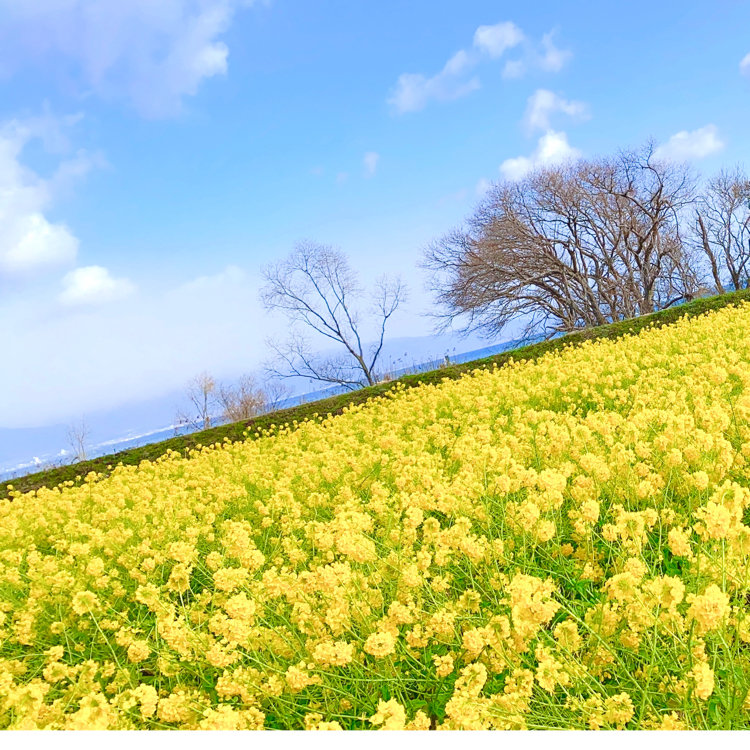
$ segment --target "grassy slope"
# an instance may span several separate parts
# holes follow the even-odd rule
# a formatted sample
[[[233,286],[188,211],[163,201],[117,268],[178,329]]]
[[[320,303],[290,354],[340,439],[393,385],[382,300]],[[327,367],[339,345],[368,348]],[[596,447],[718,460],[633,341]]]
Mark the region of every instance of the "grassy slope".
[[[360,403],[389,391],[398,383],[410,388],[423,383],[434,383],[446,378],[457,378],[466,372],[481,367],[504,363],[511,359],[535,359],[548,352],[588,340],[617,338],[623,335],[636,333],[649,325],[660,326],[669,324],[684,316],[694,316],[745,300],[750,300],[750,289],[706,298],[649,315],[572,333],[556,339],[501,353],[490,357],[417,374],[403,376],[397,380],[267,414],[248,421],[232,423],[66,466],[50,469],[0,483],[0,498],[8,497],[9,487],[24,492],[44,487],[52,487],[67,481],[80,481],[89,471],[106,474],[117,464],[131,465],[158,458],[169,450],[186,453],[191,449],[223,441],[247,439],[247,429],[252,427],[251,438],[255,431],[278,425],[290,424],[317,415],[341,413],[345,407]]]

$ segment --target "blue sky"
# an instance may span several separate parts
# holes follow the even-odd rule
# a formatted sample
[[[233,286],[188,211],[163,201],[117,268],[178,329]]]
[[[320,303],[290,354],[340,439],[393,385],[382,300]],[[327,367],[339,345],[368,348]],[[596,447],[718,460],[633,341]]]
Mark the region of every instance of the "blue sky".
[[[255,368],[267,355],[264,338],[283,334],[284,323],[262,311],[257,296],[261,264],[281,258],[302,238],[332,244],[347,252],[366,282],[384,271],[402,274],[411,287],[410,301],[395,322],[393,336],[421,336],[430,332],[429,301],[417,263],[424,245],[458,223],[475,205],[488,181],[517,178],[534,165],[609,152],[653,137],[667,157],[690,160],[703,173],[745,161],[750,145],[750,8],[743,2],[534,3],[310,0],[160,0],[37,0],[29,4],[0,0],[0,314],[4,363],[0,371],[0,428],[42,426],[172,391],[202,369],[227,377]]]

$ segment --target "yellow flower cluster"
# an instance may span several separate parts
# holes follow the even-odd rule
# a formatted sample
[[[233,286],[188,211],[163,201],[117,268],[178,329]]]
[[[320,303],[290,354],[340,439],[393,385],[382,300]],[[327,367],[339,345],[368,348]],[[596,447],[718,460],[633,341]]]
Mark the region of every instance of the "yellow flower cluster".
[[[393,392],[342,414],[273,430],[242,442],[217,444],[98,476],[0,501],[0,728],[352,729],[749,728],[750,718],[750,305],[745,304],[628,337],[565,348],[538,360],[476,370],[458,380]]]

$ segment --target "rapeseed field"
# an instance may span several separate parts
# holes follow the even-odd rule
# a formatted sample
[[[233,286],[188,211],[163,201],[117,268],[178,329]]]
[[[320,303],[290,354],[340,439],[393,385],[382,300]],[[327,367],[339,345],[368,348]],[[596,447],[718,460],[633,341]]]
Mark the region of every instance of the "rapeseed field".
[[[52,489],[41,489],[0,501],[0,727],[18,729],[541,729],[748,728],[750,717],[750,304],[745,303],[613,341],[600,340],[434,385],[399,390],[337,415],[198,450],[186,458],[176,454]]]

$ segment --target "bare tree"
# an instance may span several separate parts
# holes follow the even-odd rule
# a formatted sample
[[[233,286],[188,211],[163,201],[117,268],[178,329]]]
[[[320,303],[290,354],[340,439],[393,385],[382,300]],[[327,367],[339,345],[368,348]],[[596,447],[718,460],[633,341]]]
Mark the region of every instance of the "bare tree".
[[[186,411],[180,409],[176,415],[177,426],[191,427],[195,429],[207,429],[211,427],[213,416],[218,406],[216,381],[209,373],[203,372],[190,380],[186,387],[186,395],[189,405]]]
[[[244,375],[234,384],[220,386],[218,400],[222,410],[223,419],[229,422],[234,422],[249,419],[268,410],[268,397],[264,389],[258,386],[252,376]]]
[[[265,382],[263,388],[266,398],[265,412],[272,412],[278,410],[285,399],[289,398],[291,394],[291,390],[286,384],[275,378],[271,378]]]
[[[250,375],[244,375],[235,383],[221,385],[219,389],[218,401],[222,409],[222,417],[226,422],[244,421],[261,414],[277,410],[281,402],[290,395],[290,389],[283,383],[274,379],[267,380],[259,385],[254,377]]]
[[[87,454],[86,449],[89,436],[89,429],[84,416],[81,419],[71,424],[67,430],[67,436],[68,444],[72,450],[72,462],[85,461],[87,458]]]
[[[708,260],[716,289],[722,294],[725,290],[724,284],[729,282],[735,290],[748,286],[750,274],[750,179],[737,167],[731,171],[724,170],[708,181],[697,202],[695,210],[695,234],[698,246]]]
[[[405,298],[406,290],[400,279],[379,278],[371,295],[369,327],[374,331],[374,343],[369,346],[364,345],[358,304],[364,295],[355,273],[342,253],[327,246],[308,242],[298,244],[292,254],[284,261],[266,267],[263,271],[267,283],[261,291],[262,301],[268,309],[283,311],[292,325],[291,338],[284,344],[269,342],[281,365],[269,368],[274,375],[284,378],[299,376],[318,381],[335,384],[354,389],[377,382],[377,368],[388,322]],[[303,331],[317,333],[321,342],[326,338],[344,349],[339,356],[323,357],[316,355]]]
[[[477,330],[496,336],[511,319],[523,318],[527,323],[527,331],[547,335],[610,322],[654,311],[693,297],[700,284],[680,235],[680,217],[694,198],[694,179],[687,166],[656,161],[651,143],[639,150],[623,152],[617,156],[538,170],[521,181],[496,184],[465,226],[429,246],[422,264],[431,274],[431,285],[440,309],[437,315],[444,329],[462,319],[464,331]]]

